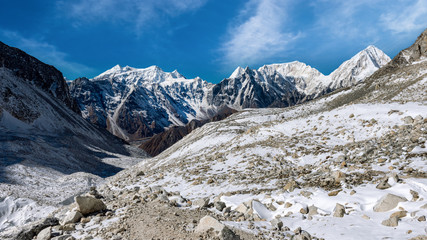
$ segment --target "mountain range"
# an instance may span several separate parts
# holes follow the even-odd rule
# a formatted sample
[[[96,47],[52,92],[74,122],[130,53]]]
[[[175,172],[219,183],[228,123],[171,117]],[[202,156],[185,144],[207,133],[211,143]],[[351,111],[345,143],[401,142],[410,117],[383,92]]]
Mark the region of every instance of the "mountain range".
[[[73,81],[69,84],[71,94],[76,100],[84,118],[97,125],[108,130],[115,135],[126,140],[136,140],[157,134],[172,126],[184,126],[192,120],[205,120],[211,118],[226,108],[240,110],[248,108],[287,107],[313,99],[340,88],[352,86],[362,81],[391,60],[385,53],[373,46],[369,46],[341,65],[329,75],[325,76],[317,70],[303,63],[297,61],[288,63],[266,65],[256,70],[238,67],[229,77],[216,84],[209,83],[199,78],[187,79],[177,71],[165,72],[156,66],[140,69],[129,67],[122,67],[118,65],[92,79],[80,78]]]

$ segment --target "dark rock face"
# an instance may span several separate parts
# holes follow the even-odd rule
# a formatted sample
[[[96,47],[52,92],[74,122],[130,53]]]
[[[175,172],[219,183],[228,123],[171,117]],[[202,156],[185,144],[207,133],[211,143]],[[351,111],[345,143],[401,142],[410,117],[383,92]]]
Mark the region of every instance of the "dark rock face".
[[[244,74],[237,78],[231,78],[225,79],[213,87],[210,103],[215,106],[237,106],[243,109],[248,108],[284,107],[292,106],[302,101],[305,96],[296,90],[295,84],[291,83],[296,80],[291,77],[286,78],[276,75],[268,76],[267,82],[260,82],[256,77],[252,69],[246,68]]]
[[[224,119],[237,111],[233,109],[225,107],[216,115],[210,119],[204,120],[198,121],[200,120],[194,120],[190,121],[187,125],[183,126],[174,126],[165,131],[154,136],[148,141],[140,145],[140,147],[152,156],[156,156],[177,142],[190,133],[195,129],[202,126],[207,123],[217,121]]]
[[[413,63],[413,62],[421,59],[421,57],[427,57],[427,28],[417,39],[413,45],[406,49],[401,51],[395,58],[393,58],[390,65],[395,66],[404,65]]]
[[[81,113],[74,99],[70,96],[68,87],[61,72],[58,71],[55,67],[45,64],[37,59],[16,48],[12,47],[0,42],[0,67],[8,68],[13,71],[15,75],[42,89],[61,101],[76,113]]]

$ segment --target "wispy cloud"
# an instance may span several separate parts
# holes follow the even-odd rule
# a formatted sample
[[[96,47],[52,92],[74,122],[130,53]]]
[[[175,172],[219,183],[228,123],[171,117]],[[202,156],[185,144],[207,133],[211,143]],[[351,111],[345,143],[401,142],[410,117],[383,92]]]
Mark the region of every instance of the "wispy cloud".
[[[244,7],[235,21],[239,22],[237,25],[231,26],[228,32],[228,37],[221,47],[221,51],[224,56],[226,64],[237,65],[253,65],[267,60],[280,54],[284,54],[293,42],[300,37],[300,33],[287,32],[286,27],[287,13],[285,12],[287,1],[275,0],[251,0]]]
[[[17,32],[5,30],[0,30],[0,36],[9,42],[13,43],[13,47],[19,48],[25,51],[31,55],[48,64],[54,65],[57,68],[64,73],[72,74],[75,76],[83,76],[88,73],[94,72],[94,69],[85,65],[68,60],[68,54],[58,50],[56,46],[47,43],[40,39],[28,38],[23,36]]]
[[[75,25],[77,26],[85,24],[104,22],[120,24],[128,24],[132,26],[137,34],[140,34],[143,28],[150,25],[155,25],[170,18],[176,17],[182,14],[196,10],[203,6],[208,0],[130,0],[123,0],[119,1],[113,0],[78,0],[80,1],[70,2],[61,1],[58,5],[60,9],[73,19]]]
[[[407,4],[400,7],[388,10],[386,13],[382,14],[380,18],[383,26],[388,29],[396,33],[400,33],[414,31],[422,29],[427,27],[427,1],[423,0],[418,0],[415,4],[411,4],[412,0]],[[402,2],[407,3],[408,1],[404,1]]]

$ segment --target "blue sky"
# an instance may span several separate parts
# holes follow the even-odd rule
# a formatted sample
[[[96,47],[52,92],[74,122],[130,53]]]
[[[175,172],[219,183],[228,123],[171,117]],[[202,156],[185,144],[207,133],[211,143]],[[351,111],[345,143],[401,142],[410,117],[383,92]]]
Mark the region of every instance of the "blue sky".
[[[323,73],[328,74],[346,60],[369,45],[376,45],[392,58],[401,50],[411,45],[416,38],[427,26],[427,0],[360,0],[356,1],[326,0],[309,1],[297,0],[235,0],[231,1],[211,0],[87,0],[60,1],[46,0],[30,1],[30,0],[3,1],[0,11],[0,40],[7,44],[21,49],[47,63],[55,66],[69,79],[85,76],[91,78],[112,67],[117,64],[141,68],[157,65],[167,72],[175,69],[188,78],[199,76],[207,81],[216,83],[229,76],[237,66],[257,68],[265,64],[287,62],[298,60],[315,67]]]

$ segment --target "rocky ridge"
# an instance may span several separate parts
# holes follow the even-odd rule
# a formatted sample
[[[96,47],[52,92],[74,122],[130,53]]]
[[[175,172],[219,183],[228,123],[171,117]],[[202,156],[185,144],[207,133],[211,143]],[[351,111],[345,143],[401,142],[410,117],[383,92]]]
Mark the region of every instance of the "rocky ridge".
[[[116,66],[92,79],[79,78],[70,83],[71,94],[77,101],[84,117],[99,126],[126,140],[134,140],[160,133],[172,126],[184,126],[194,119],[199,121],[209,119],[225,108],[240,110],[248,108],[287,107],[310,100],[340,88],[351,86],[360,82],[389,61],[389,57],[377,48],[370,46],[344,63],[329,76],[325,76],[315,69],[301,62],[267,65],[255,70],[238,67],[231,76],[217,84],[211,84],[199,78],[187,79],[176,71],[168,73],[155,66],[143,69]]]

